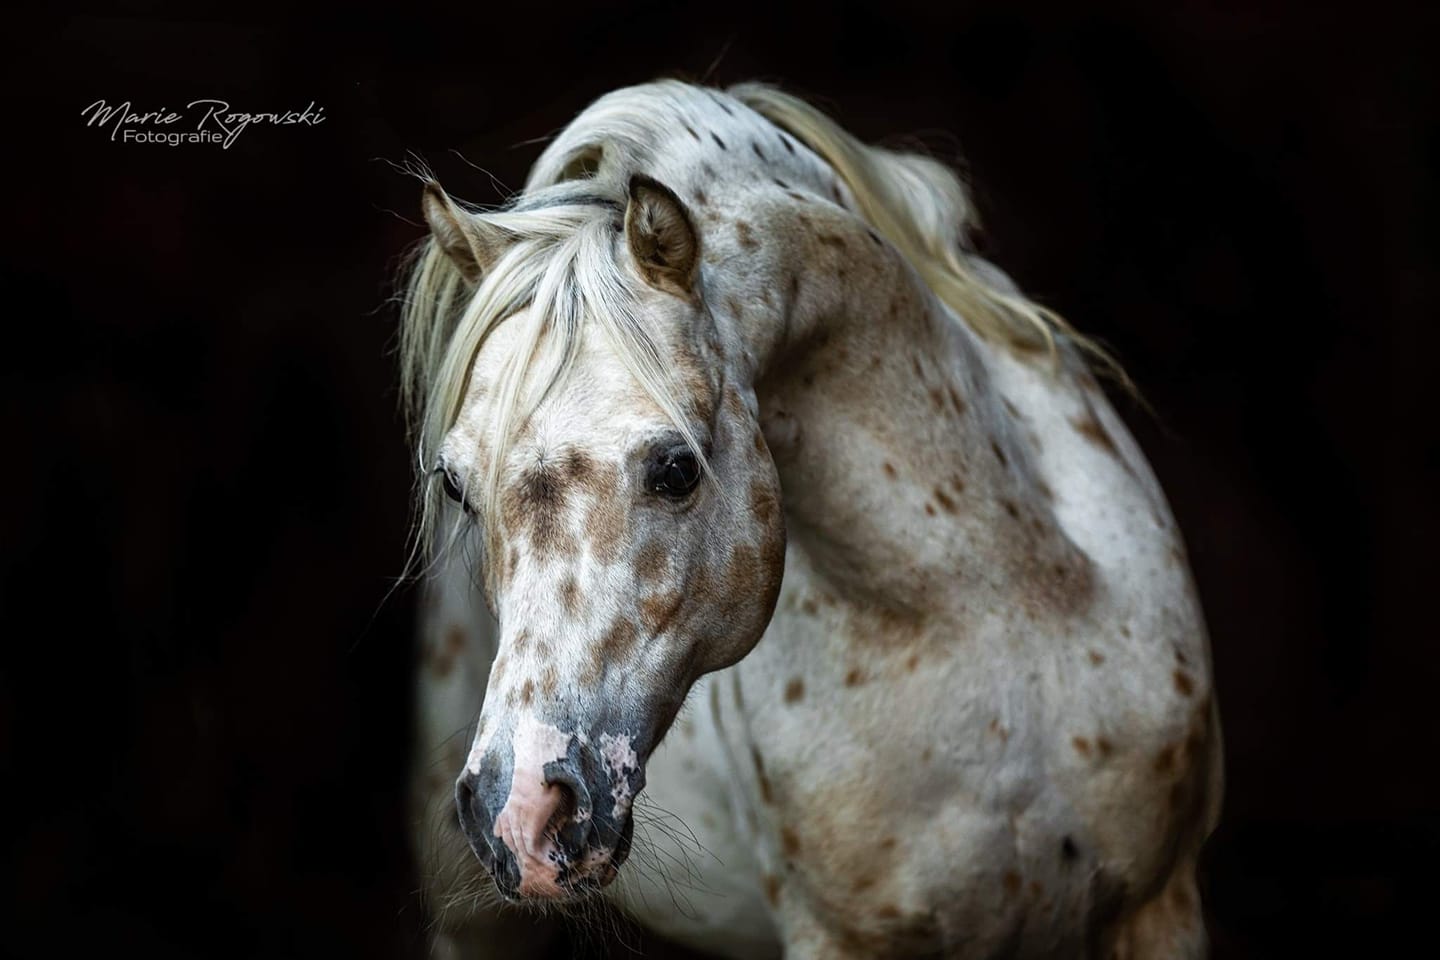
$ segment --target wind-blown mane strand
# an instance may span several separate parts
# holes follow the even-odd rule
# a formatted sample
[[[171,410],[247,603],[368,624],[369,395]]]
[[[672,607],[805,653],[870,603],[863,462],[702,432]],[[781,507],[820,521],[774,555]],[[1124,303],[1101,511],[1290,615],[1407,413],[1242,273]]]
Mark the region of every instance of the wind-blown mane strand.
[[[981,336],[1023,352],[1045,351],[1058,360],[1057,333],[1076,345],[1101,370],[1115,377],[1128,391],[1132,387],[1119,364],[1101,345],[1077,332],[1062,316],[1014,291],[986,281],[961,254],[971,247],[967,234],[977,225],[973,205],[959,177],[948,167],[928,157],[863,144],[815,106],[766,84],[746,83],[729,88],[728,93],[801,141],[828,163],[850,188],[863,216],[911,262],[938,297]]]

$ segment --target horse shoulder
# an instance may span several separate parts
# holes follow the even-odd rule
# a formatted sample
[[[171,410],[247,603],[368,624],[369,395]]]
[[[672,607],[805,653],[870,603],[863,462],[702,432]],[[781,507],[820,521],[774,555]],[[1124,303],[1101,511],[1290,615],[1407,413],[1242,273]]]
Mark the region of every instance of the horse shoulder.
[[[1104,862],[1127,865],[1122,880],[1133,893],[1166,881],[1178,856],[1196,850],[1218,817],[1222,757],[1207,634],[1180,533],[1157,480],[1134,438],[1090,376],[1071,367],[1058,378],[1016,361],[995,362],[997,386],[1014,412],[1015,428],[1029,446],[1037,474],[1051,494],[1057,523],[1093,564],[1097,586],[1092,608],[1046,641],[1055,645],[1035,654],[1046,664],[1051,717],[1045,734],[1056,780],[1084,821],[1090,842]]]

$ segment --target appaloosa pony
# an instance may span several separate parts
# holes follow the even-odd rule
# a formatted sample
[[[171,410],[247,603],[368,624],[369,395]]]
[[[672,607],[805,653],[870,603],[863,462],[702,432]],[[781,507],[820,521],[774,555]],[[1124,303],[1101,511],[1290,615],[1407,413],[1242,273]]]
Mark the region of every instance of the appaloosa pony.
[[[865,146],[806,103],[763,85],[720,90],[665,81],[612,92],[588,108],[545,149],[521,194],[495,211],[461,207],[431,180],[422,193],[430,234],[413,265],[405,296],[401,352],[422,481],[420,555],[426,568],[416,802],[429,811],[417,832],[439,955],[524,956],[525,943],[497,940],[506,902],[567,908],[602,896],[642,925],[705,951],[735,957],[1194,957],[1206,951],[1195,859],[1220,812],[1222,758],[1206,634],[1179,532],[1144,457],[1089,372],[1105,355],[967,248],[972,213],[957,177],[930,158]]]

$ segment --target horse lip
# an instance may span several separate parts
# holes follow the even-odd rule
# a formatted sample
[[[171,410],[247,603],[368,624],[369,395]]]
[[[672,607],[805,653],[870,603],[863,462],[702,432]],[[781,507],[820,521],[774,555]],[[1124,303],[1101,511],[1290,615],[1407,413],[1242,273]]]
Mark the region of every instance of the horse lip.
[[[612,884],[618,877],[619,870],[627,860],[632,850],[635,822],[633,815],[627,818],[609,858],[596,873],[570,880],[561,880],[561,887],[574,899],[582,898]],[[537,902],[532,898],[521,895],[519,891],[520,881],[513,859],[497,859],[495,866],[485,865],[498,891],[506,902],[517,905],[533,904]]]

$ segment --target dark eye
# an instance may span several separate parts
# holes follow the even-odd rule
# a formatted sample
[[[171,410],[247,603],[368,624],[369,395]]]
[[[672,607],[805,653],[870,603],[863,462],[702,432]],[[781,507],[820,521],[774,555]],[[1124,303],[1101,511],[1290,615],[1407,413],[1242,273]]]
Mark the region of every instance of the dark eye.
[[[653,461],[648,472],[647,486],[654,492],[676,499],[686,496],[695,488],[700,476],[700,467],[695,455],[687,448],[673,449]]]
[[[448,469],[442,469],[441,473],[444,492],[451,501],[461,506],[465,513],[470,513],[470,507],[459,486]]]

